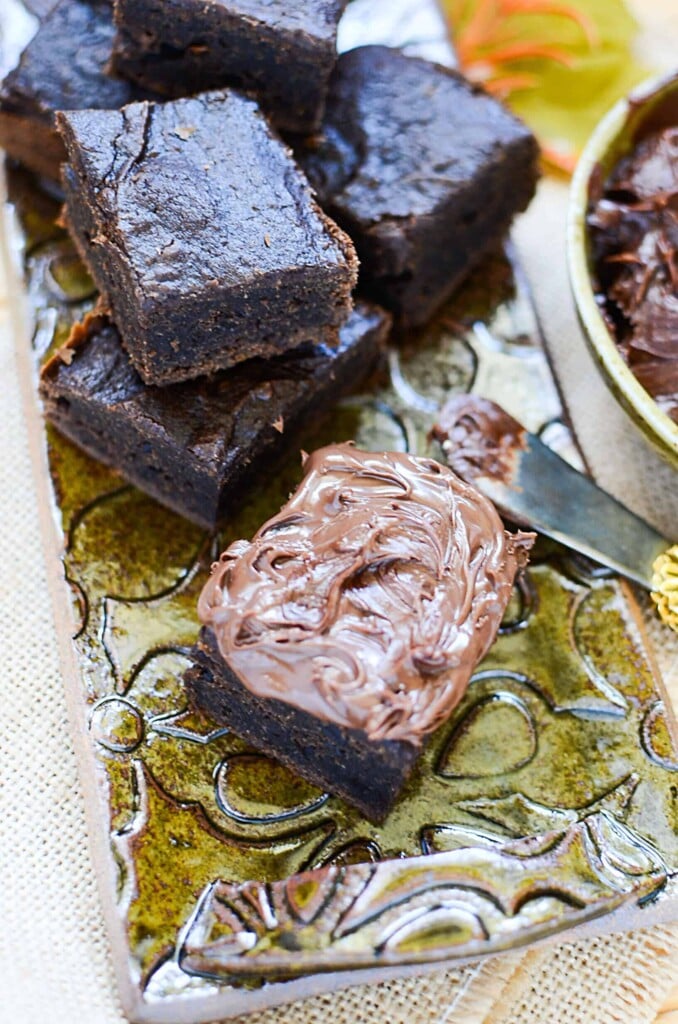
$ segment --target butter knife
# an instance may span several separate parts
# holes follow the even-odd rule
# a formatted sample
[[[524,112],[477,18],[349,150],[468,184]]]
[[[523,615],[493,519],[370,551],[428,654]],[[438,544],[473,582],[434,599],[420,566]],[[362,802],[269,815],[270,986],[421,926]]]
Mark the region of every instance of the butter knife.
[[[661,618],[678,632],[678,546],[570,465],[495,403],[474,395],[461,395],[450,399],[440,411],[430,435],[440,444],[449,467],[493,502],[502,515],[521,526],[534,529],[616,571],[650,590]]]

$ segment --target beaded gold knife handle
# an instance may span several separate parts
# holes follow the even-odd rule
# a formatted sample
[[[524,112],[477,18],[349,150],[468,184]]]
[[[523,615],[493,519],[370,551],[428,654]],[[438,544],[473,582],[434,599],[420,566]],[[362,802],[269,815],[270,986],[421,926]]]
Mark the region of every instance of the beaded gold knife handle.
[[[658,556],[653,563],[653,573],[651,583],[651,595],[657,607],[661,619],[678,632],[678,545],[673,545]]]

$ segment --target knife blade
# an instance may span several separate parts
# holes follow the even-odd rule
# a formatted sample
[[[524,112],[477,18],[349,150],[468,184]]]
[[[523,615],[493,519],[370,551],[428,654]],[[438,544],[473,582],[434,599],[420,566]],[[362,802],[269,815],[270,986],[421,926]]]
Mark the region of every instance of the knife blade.
[[[455,472],[492,501],[503,516],[520,526],[532,528],[616,571],[652,591],[656,602],[661,596],[678,629],[678,546],[586,476],[575,469],[495,403],[474,395],[452,397],[441,410],[430,434],[441,446],[447,463]]]

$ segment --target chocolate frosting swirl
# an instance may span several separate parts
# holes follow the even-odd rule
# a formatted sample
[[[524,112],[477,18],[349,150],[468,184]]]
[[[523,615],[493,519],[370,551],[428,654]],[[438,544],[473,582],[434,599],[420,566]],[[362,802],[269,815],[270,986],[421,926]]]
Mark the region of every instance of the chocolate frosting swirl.
[[[646,135],[614,168],[605,184],[601,195],[590,207],[588,219],[598,289],[597,298],[603,314],[619,345],[620,352],[639,381],[667,414],[678,423],[678,124]]]
[[[526,432],[523,426],[498,405],[490,400],[473,395],[464,394],[450,398],[439,413],[430,435],[441,444],[449,467],[465,480],[475,480],[479,477],[487,477],[510,485],[515,472],[518,452],[526,448]]]
[[[492,504],[448,470],[432,460],[396,453],[370,454],[347,444],[325,447],[305,459],[303,481],[279,514],[263,525],[251,541],[237,540],[222,554],[202,592],[198,608],[201,621],[213,630],[222,656],[241,682],[256,695],[286,701],[324,720],[365,731],[371,740],[404,740],[416,745],[448,716],[462,696],[475,665],[491,645],[509,599],[517,570],[525,565],[534,535],[507,534]]]

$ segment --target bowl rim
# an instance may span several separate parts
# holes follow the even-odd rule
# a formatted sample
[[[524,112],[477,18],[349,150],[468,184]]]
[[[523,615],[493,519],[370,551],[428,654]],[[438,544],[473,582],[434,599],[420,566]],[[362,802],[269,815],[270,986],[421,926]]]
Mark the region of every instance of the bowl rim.
[[[578,312],[588,342],[610,388],[649,440],[678,466],[678,425],[663,411],[636,378],[624,360],[596,302],[588,256],[586,219],[589,202],[589,188],[592,176],[599,168],[601,160],[620,136],[633,113],[672,85],[678,91],[678,70],[648,79],[616,103],[600,121],[589,138],[578,162],[570,187],[567,224],[567,257],[570,282]]]

